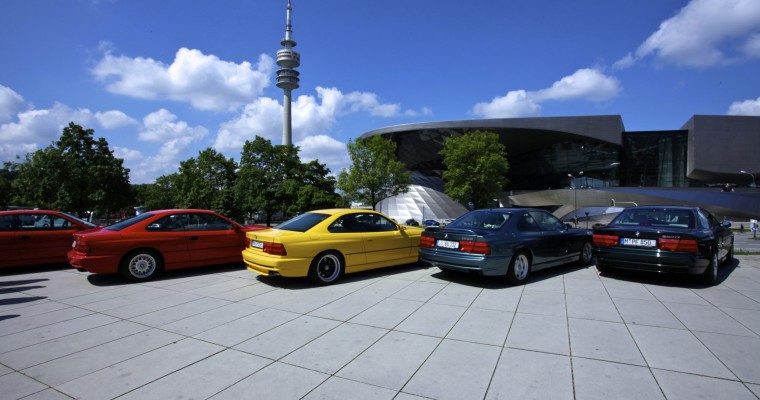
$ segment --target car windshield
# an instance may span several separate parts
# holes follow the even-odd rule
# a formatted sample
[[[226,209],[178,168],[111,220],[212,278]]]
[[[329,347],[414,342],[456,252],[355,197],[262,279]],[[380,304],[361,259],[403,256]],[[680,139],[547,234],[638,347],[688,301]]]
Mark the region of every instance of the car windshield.
[[[688,228],[692,229],[696,226],[691,211],[683,209],[674,209],[662,208],[660,209],[627,209],[621,212],[611,223],[611,225],[638,226],[668,227],[677,228]]]
[[[306,213],[295,217],[283,223],[276,226],[276,229],[294,231],[301,232],[305,232],[330,216],[329,214],[313,213]]]
[[[97,226],[97,225],[94,224],[83,220],[79,218],[74,216],[67,213],[61,213],[63,214],[67,216],[67,217],[76,221],[84,225],[89,228],[93,228]]]
[[[462,216],[447,226],[447,228],[470,229],[482,229],[495,231],[500,229],[506,221],[510,218],[510,214],[485,210],[480,210],[478,211],[473,211]]]
[[[154,214],[148,213],[142,213],[130,218],[109,226],[108,226],[103,229],[114,231],[119,231],[131,226],[139,222],[154,216]]]

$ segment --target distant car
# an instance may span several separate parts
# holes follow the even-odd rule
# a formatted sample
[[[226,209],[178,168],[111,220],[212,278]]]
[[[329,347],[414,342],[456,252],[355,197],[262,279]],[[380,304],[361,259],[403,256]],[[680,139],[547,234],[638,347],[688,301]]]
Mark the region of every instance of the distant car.
[[[13,211],[0,211],[0,268],[63,263],[67,262],[67,253],[71,246],[73,233],[96,227],[95,225],[63,212],[50,210],[15,210]]]
[[[411,219],[407,219],[404,224],[404,225],[411,226],[418,226],[420,225],[418,221],[412,218]]]
[[[401,226],[388,217],[378,212],[360,209],[332,209],[313,211],[302,214],[271,229],[247,233],[248,245],[242,254],[249,270],[265,276],[307,277],[317,284],[324,285],[336,282],[343,274],[417,262],[419,239],[422,228]]]
[[[427,226],[428,227],[437,227],[441,225],[438,221],[430,219],[423,221],[423,225]]]
[[[696,207],[674,206],[636,206],[624,210],[606,226],[596,226],[593,232],[594,253],[598,270],[623,269],[664,273],[683,273],[699,275],[705,283],[712,285],[717,283],[718,267],[721,261],[727,264],[733,263],[734,240],[730,221],[720,222],[706,210]]]
[[[514,285],[524,283],[532,272],[542,269],[578,261],[585,265],[590,264],[592,258],[590,230],[571,228],[547,211],[527,208],[501,208],[470,211],[442,228],[430,229],[423,232],[420,242],[420,260],[425,264],[435,266],[445,270],[465,272],[488,276],[501,276]]]
[[[129,280],[136,281],[145,281],[155,277],[163,271],[208,265],[233,263],[242,261],[240,254],[246,243],[245,234],[250,231],[265,228],[261,226],[243,226],[213,211],[188,209],[177,209],[146,212],[112,225],[96,230],[74,234],[74,241],[68,254],[69,263],[76,269],[96,273],[119,273]]]

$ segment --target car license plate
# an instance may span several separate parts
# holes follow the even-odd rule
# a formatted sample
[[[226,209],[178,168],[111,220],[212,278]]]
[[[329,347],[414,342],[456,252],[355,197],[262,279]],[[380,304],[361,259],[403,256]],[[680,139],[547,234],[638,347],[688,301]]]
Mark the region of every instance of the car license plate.
[[[459,247],[459,242],[455,241],[443,240],[437,240],[436,244],[437,246],[438,247],[450,249],[458,249]]]
[[[646,247],[652,247],[650,248],[656,247],[657,243],[655,239],[626,238],[621,238],[620,244],[623,246]]]
[[[253,248],[263,249],[263,242],[254,240],[251,240],[250,245]]]

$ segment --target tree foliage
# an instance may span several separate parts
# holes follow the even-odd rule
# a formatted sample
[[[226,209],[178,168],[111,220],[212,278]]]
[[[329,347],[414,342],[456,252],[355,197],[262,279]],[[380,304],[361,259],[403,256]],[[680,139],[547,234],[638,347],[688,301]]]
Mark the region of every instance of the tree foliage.
[[[490,132],[472,131],[458,137],[447,138],[444,142],[444,148],[441,152],[446,170],[443,174],[445,185],[445,192],[454,199],[464,204],[472,203],[474,208],[483,208],[493,205],[493,200],[497,197],[508,181],[506,175],[510,169],[506,156],[506,148],[499,141],[498,135]]]
[[[270,225],[274,216],[279,213],[292,215],[320,208],[329,208],[341,205],[341,199],[335,192],[335,179],[329,176],[329,168],[315,160],[307,163],[302,163],[298,155],[299,147],[291,146],[272,145],[271,141],[258,136],[252,141],[246,141],[243,148],[239,165],[238,178],[235,190],[237,200],[243,210],[249,214],[263,213],[266,225]]]
[[[114,157],[105,138],[94,139],[93,129],[85,129],[73,122],[64,128],[61,137],[48,147],[26,155],[25,162],[18,164],[18,175],[12,186],[14,193],[13,201],[19,204],[70,211],[82,215],[89,211],[98,211],[107,214],[130,206],[132,193],[129,183],[129,169],[123,167],[123,160]]]
[[[192,158],[181,162],[178,175],[163,179],[162,183],[168,185],[176,194],[175,200],[179,208],[189,208],[210,209],[240,220],[240,211],[235,202],[234,191],[237,165],[233,159],[229,158],[211,148],[199,152],[198,158]]]
[[[396,146],[395,142],[385,139],[380,136],[374,136],[364,139],[359,139],[355,142],[349,141],[348,146],[349,156],[352,162],[348,170],[343,170],[339,175],[337,183],[338,188],[351,200],[370,204],[374,210],[376,204],[385,198],[407,192],[410,184],[411,173],[405,170],[404,165],[398,159],[396,155]]]

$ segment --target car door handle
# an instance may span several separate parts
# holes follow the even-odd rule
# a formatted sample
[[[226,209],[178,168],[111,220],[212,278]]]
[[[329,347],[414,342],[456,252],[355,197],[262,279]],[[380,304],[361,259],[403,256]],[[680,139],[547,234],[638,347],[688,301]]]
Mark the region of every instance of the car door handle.
[[[197,236],[191,236],[187,239],[192,240],[197,240],[200,238]]]

